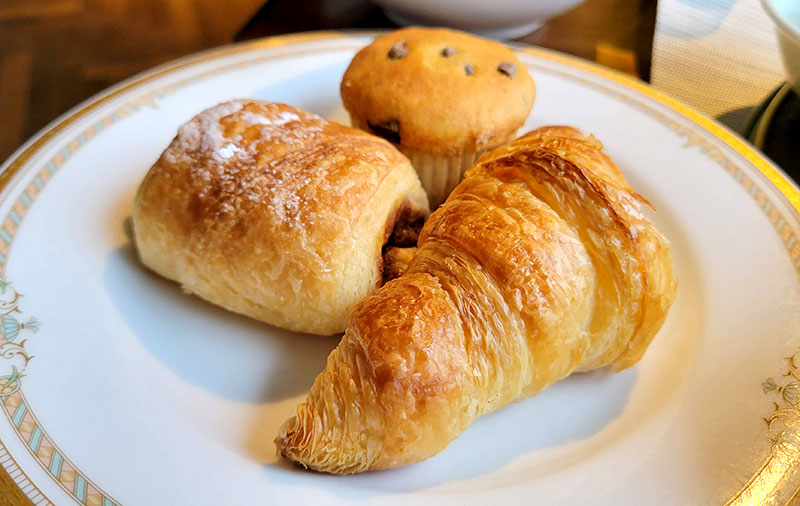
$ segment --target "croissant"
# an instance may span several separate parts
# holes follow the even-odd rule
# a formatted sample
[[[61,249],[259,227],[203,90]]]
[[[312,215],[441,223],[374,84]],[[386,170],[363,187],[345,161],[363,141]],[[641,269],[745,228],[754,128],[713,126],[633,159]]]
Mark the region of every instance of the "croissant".
[[[573,372],[611,366],[616,372],[637,363],[665,319],[677,288],[668,243],[638,209],[648,202],[629,187],[598,141],[570,127],[543,127],[481,157],[446,201],[426,222],[420,233],[417,250],[404,273],[361,301],[353,310],[345,334],[294,417],[284,423],[275,441],[280,455],[309,469],[341,474],[396,467],[418,462],[440,452],[479,416],[536,393]]]

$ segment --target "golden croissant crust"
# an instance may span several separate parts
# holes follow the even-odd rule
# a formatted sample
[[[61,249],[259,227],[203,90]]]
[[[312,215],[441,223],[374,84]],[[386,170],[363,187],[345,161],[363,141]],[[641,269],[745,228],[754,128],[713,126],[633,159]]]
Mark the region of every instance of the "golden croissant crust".
[[[346,333],[294,416],[283,425],[275,442],[281,455],[303,466],[330,473],[349,473],[395,467],[423,460],[442,450],[479,416],[537,392],[577,370],[587,370],[610,365],[617,371],[637,363],[664,320],[677,288],[668,243],[638,210],[645,200],[631,189],[597,140],[569,127],[544,127],[531,132],[508,145],[482,156],[447,200],[424,224],[416,253],[403,274],[360,302],[352,312]]]

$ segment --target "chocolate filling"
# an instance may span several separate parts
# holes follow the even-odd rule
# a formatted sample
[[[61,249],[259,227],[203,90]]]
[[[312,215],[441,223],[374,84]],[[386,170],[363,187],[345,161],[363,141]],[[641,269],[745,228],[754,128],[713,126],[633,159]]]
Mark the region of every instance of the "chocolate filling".
[[[425,220],[425,216],[420,209],[413,207],[410,202],[405,201],[389,215],[384,231],[382,253],[378,261],[378,267],[382,274],[381,285],[399,276],[405,268],[406,261],[410,256],[410,251],[397,251],[403,249],[416,248],[418,237]]]
[[[386,283],[403,275],[416,252],[417,248],[413,247],[405,248],[390,247],[383,256],[382,277],[381,286]]]

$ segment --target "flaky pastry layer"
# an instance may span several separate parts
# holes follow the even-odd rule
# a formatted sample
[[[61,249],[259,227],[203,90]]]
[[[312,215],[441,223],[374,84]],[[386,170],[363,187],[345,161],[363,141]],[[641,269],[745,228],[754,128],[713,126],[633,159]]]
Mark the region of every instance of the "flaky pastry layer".
[[[479,416],[536,393],[575,371],[610,366],[617,371],[636,364],[665,319],[677,287],[668,243],[638,208],[647,202],[630,188],[597,140],[569,127],[543,127],[481,157],[442,206],[427,220],[420,234],[418,248],[404,273],[356,305],[344,337],[294,416],[283,425],[275,441],[279,454],[307,468],[332,473],[353,473],[416,463],[441,451]]]
[[[344,330],[348,314],[355,303],[382,283],[382,249],[398,220],[421,220],[428,212],[426,196],[408,159],[384,140],[286,105],[253,100],[233,100],[208,109],[186,123],[146,176],[139,189],[133,211],[135,243],[142,262],[161,275],[180,283],[184,289],[222,307],[281,327],[304,332],[331,334]]]

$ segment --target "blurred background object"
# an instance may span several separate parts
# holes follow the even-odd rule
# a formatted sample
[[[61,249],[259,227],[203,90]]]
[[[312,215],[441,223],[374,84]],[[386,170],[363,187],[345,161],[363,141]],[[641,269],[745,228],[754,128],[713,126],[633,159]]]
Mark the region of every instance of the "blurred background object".
[[[436,26],[444,25],[490,37],[506,40],[524,36],[539,28],[545,21],[572,8],[585,0],[554,0],[540,1],[496,0],[489,2],[481,0],[371,0],[380,6],[389,19],[401,26],[417,25]]]
[[[568,0],[579,5],[568,11],[545,20],[536,31],[515,38],[512,42],[521,42],[557,50],[601,63],[649,81],[650,56],[656,17],[656,0]],[[237,41],[272,35],[319,29],[337,30],[342,29],[392,29],[399,26],[374,3],[368,0],[269,0],[237,35]],[[565,5],[563,0],[540,0],[532,3],[559,7]],[[552,14],[559,10],[552,9],[547,11]],[[493,2],[484,2],[490,8]]]
[[[785,68],[789,81],[794,87],[795,92],[800,92],[800,0],[761,0],[765,10],[775,23],[776,30]]]
[[[784,80],[779,50],[771,21],[757,0],[660,0],[653,49],[652,84],[657,88],[710,116],[717,117],[734,130],[741,131],[755,107]]]
[[[744,130],[744,135],[757,147],[769,155],[779,165],[792,174],[796,181],[800,181],[800,111],[800,0],[761,0],[765,10],[775,23],[777,36],[787,77],[789,82],[780,87],[767,98],[752,116]]]

